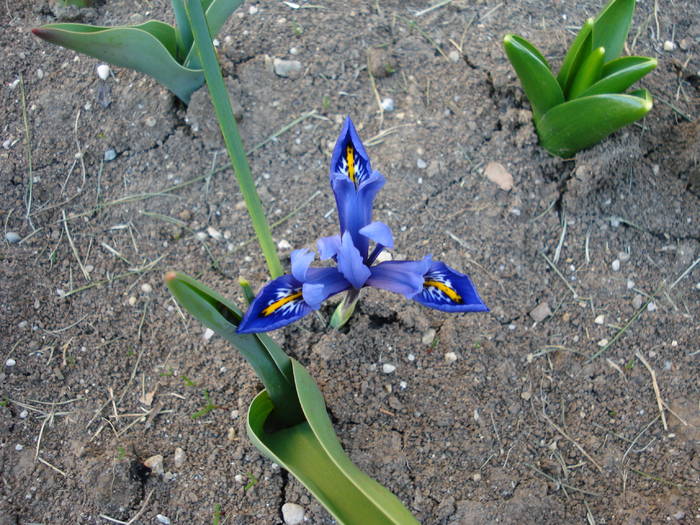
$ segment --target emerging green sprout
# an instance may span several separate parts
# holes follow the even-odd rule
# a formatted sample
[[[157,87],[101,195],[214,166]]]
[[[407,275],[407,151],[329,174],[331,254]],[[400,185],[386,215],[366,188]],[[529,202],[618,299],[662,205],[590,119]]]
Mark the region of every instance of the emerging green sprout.
[[[617,130],[645,116],[652,107],[652,97],[645,88],[624,94],[625,90],[656,67],[657,62],[654,58],[634,56],[619,57],[628,33],[636,0],[612,0],[598,16],[587,20],[574,40],[565,57],[559,72],[555,78],[546,59],[533,45],[519,36],[508,34],[504,39],[505,51],[519,78],[532,107],[534,123],[542,146],[553,155],[568,157],[598,142]]]
[[[32,30],[35,35],[50,42],[88,55],[118,66],[125,67],[150,75],[165,86],[184,102],[188,103],[192,93],[204,84],[204,73],[193,45],[193,37],[183,0],[171,0],[176,20],[176,26],[153,20],[134,26],[104,27],[73,23],[48,24]],[[242,4],[242,0],[201,0],[211,35],[215,36],[233,11]]]

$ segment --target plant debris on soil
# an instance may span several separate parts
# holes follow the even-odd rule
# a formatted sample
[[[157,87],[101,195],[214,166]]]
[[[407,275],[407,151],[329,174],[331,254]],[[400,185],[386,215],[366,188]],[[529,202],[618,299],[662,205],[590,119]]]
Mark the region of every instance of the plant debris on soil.
[[[625,53],[659,58],[659,67],[640,83],[653,94],[655,106],[646,118],[571,159],[553,158],[538,146],[528,104],[500,45],[503,34],[514,31],[531,41],[557,66],[577,28],[606,2],[459,0],[330,2],[244,2],[221,31],[218,48],[260,194],[286,265],[291,248],[314,247],[315,238],[335,233],[337,218],[327,172],[331,149],[345,115],[351,115],[386,186],[376,199],[375,218],[391,226],[402,250],[394,259],[422,257],[426,251],[472,277],[491,314],[455,315],[429,310],[381,291],[367,290],[347,328],[333,333],[315,315],[272,334],[317,380],[344,448],[364,471],[391,489],[424,524],[549,523],[695,523],[700,521],[700,102],[700,11],[685,2],[639,1]],[[7,3],[0,9],[2,57],[0,179],[2,187],[0,430],[0,524],[180,523],[283,524],[283,504],[301,505],[308,523],[332,523],[331,517],[293,477],[259,454],[245,436],[246,409],[261,385],[239,354],[178,309],[161,280],[166,270],[181,269],[243,305],[237,278],[244,275],[256,288],[267,280],[266,268],[203,91],[188,108],[146,75],[115,67],[107,81],[98,78],[96,60],[33,38],[30,28],[68,18],[101,25],[133,24],[150,18],[173,21],[168,1],[107,0],[88,10],[59,11],[53,1]],[[327,303],[320,313],[327,320],[335,307]]]

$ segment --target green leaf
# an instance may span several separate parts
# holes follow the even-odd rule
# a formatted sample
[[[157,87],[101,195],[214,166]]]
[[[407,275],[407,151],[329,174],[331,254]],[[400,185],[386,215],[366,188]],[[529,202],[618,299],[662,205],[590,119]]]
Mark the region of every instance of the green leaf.
[[[287,425],[297,423],[304,419],[295,390],[291,361],[278,345],[264,334],[237,334],[236,330],[242,316],[240,311],[230,302],[198,281],[178,272],[168,272],[165,277],[166,283],[171,292],[180,305],[203,324],[224,338],[238,350],[253,368],[269,393],[277,409],[274,414],[280,423]]]
[[[265,432],[265,423],[273,406],[265,390],[253,400],[248,413],[247,428],[250,439],[262,453],[288,470],[304,484],[307,488],[341,524],[352,525],[414,525],[419,523],[394,495],[356,467],[343,450],[327,414],[322,394],[308,372],[297,362],[292,360],[294,375],[300,402],[307,420],[297,425],[275,432]]]
[[[178,62],[184,63],[184,59],[192,46],[193,40],[192,34],[189,22],[183,0],[171,0],[176,22],[175,29],[177,37],[178,49],[177,58],[178,56]]]
[[[629,30],[635,6],[635,0],[612,0],[596,18],[594,22],[592,47],[595,49],[601,47],[606,49],[604,61],[607,62],[617,58],[622,52]]]
[[[568,99],[576,98],[601,78],[602,73],[603,61],[605,54],[605,49],[602,47],[598,47],[591,52],[585,59],[581,65],[571,85],[568,95]]]
[[[557,77],[560,86],[566,96],[568,93],[572,82],[581,64],[585,58],[591,52],[591,42],[592,38],[591,34],[594,22],[593,18],[588,18],[580,30],[572,43],[565,57]]]
[[[531,104],[535,122],[551,108],[564,102],[564,95],[557,81],[554,77],[544,57],[527,41],[517,36],[509,34],[505,36],[503,42],[506,53],[520,80],[524,91]]]
[[[541,145],[552,154],[566,158],[573,156],[576,152],[591,146],[621,128],[645,116],[653,106],[651,95],[645,90],[638,92],[641,96],[630,94],[608,94],[588,96],[575,99],[551,109],[536,125]]]
[[[81,24],[50,24],[31,30],[35,35],[52,43],[75,50],[117,66],[129,68],[150,75],[169,89],[184,102],[188,102],[191,94],[203,84],[204,76],[202,71],[185,68],[176,61],[177,41],[174,28],[162,22],[152,21],[137,26],[112,28],[92,26]]]
[[[205,11],[205,15],[211,38],[214,38],[219,32],[228,18],[243,2],[243,0],[202,0],[202,6]],[[201,68],[198,55],[192,45],[184,63],[185,66],[197,69]]]
[[[657,65],[657,59],[646,57],[627,56],[629,57],[621,57],[605,64],[602,69],[602,78],[591,86],[583,93],[580,95],[581,97],[599,94],[612,93],[622,93],[633,84],[655,68]]]

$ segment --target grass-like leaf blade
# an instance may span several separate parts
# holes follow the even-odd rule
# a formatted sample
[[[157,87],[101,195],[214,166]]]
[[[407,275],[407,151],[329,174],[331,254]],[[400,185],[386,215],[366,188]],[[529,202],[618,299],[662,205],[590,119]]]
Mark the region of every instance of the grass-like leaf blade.
[[[618,58],[604,65],[602,71],[602,78],[580,95],[581,97],[600,94],[611,93],[621,93],[628,89],[630,86],[654,69],[657,65],[657,61],[655,58],[631,56]]]
[[[243,3],[243,0],[208,0],[202,2],[202,6],[205,12],[205,16],[212,40],[217,35],[230,15]],[[192,44],[183,65],[195,69],[201,69],[199,57],[193,45]]]
[[[240,311],[230,302],[217,293],[191,277],[178,272],[168,272],[165,278],[167,286],[180,305],[203,324],[225,339],[239,351],[253,368],[269,393],[277,409],[275,415],[278,420],[285,424],[297,423],[303,419],[294,384],[291,360],[268,336],[255,334],[239,334],[235,332],[242,316]]]
[[[625,41],[627,37],[635,7],[635,0],[612,0],[595,19],[593,30],[593,38],[592,45],[593,49],[600,47],[604,47],[606,51],[604,61],[608,62],[620,56],[624,46]]]
[[[605,49],[600,47],[593,50],[585,59],[581,65],[572,83],[568,96],[569,100],[579,96],[602,77],[603,60],[605,55]]]
[[[617,130],[645,116],[652,107],[653,103],[648,92],[644,91],[641,97],[628,94],[603,94],[577,98],[551,109],[536,125],[541,145],[552,154],[567,158],[572,156],[578,151],[591,146]]]
[[[267,418],[272,406],[266,391],[261,392],[253,401],[249,409],[247,422],[248,434],[251,440],[262,453],[288,470],[304,484],[307,488],[342,525],[415,525],[419,523],[394,495],[356,467],[342,449],[327,413],[321,392],[307,371],[297,361],[292,361],[299,399],[307,420],[295,426],[274,432],[266,432],[265,427]]]
[[[177,47],[177,40],[173,26],[157,21],[151,21],[138,26],[128,27],[100,27],[81,24],[50,24],[31,30],[35,35],[47,41],[91,56],[117,66],[129,68],[149,75],[165,86],[183,101],[188,102],[191,94],[204,83],[203,71],[190,69],[182,66],[176,61]]]
[[[518,36],[509,34],[505,36],[503,43],[506,53],[518,76],[524,91],[531,104],[535,122],[551,108],[564,102],[564,95],[558,83],[544,58],[530,43]]]
[[[571,45],[564,59],[559,72],[557,76],[557,80],[565,96],[568,94],[571,84],[581,64],[585,58],[591,52],[592,31],[594,20],[589,17],[581,28]]]

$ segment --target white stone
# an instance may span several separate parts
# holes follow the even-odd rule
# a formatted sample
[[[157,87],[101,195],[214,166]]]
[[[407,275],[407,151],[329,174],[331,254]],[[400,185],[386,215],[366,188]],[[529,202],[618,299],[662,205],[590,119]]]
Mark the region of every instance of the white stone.
[[[666,40],[663,44],[663,49],[668,52],[673,51],[676,47],[675,43],[669,40]]]
[[[16,363],[15,359],[11,358],[8,358],[5,363],[5,366],[10,367],[12,367],[16,365]]]
[[[101,64],[97,66],[96,71],[98,76],[102,81],[106,81],[109,78],[110,74],[110,69],[109,65],[105,64]]]
[[[285,525],[296,525],[301,524],[304,520],[304,509],[300,505],[293,503],[285,503],[282,507],[282,513]]]
[[[428,345],[432,344],[436,336],[436,332],[435,329],[431,328],[427,330],[422,334],[422,338],[421,340],[424,345]]]
[[[399,384],[400,388],[402,389],[406,389],[407,387],[407,382],[405,381],[401,381]]]
[[[25,408],[25,410],[22,410],[19,415],[20,418],[25,419],[28,417],[28,412]]]
[[[143,283],[141,287],[142,292],[147,293],[151,293],[152,291],[152,286],[148,283]]]
[[[12,244],[16,244],[17,243],[21,240],[21,236],[17,233],[11,231],[6,233],[5,237],[8,242]]]
[[[387,97],[381,100],[381,106],[383,110],[383,111],[390,112],[394,111],[395,107],[394,99]]]
[[[450,363],[454,363],[457,359],[457,354],[454,352],[446,352],[444,356],[445,361],[449,364]]]
[[[239,474],[237,474],[234,476],[234,480],[239,483],[243,483],[244,479],[243,475]]]
[[[407,357],[408,361],[415,361],[415,355],[411,353],[409,353]]]
[[[20,444],[16,444],[15,446],[15,450],[18,451],[22,451],[24,447]]]
[[[203,241],[206,240],[208,236],[206,232],[202,231],[200,231],[195,234],[195,238],[199,241]]]
[[[456,50],[453,50],[449,52],[448,57],[451,61],[455,63],[459,62],[459,61],[461,57],[460,53]]]
[[[161,514],[157,514],[156,518],[158,522],[164,525],[169,525],[171,524],[171,520],[166,516]]]
[[[427,163],[423,160],[424,159],[418,158],[416,163],[418,168],[420,169],[424,169],[427,167]]]
[[[620,261],[619,259],[615,259],[614,261],[613,259],[611,266],[613,271],[619,271],[620,267]]]
[[[144,461],[144,465],[150,469],[154,474],[160,475],[164,475],[163,460],[163,456],[159,454],[150,457]]]
[[[253,5],[252,4],[249,8],[249,13],[250,15],[254,15],[258,13],[259,10],[257,6]]]
[[[223,239],[223,235],[218,230],[211,226],[210,225],[207,229],[207,233],[208,233],[210,237],[218,241],[219,240]]]
[[[185,461],[186,457],[186,455],[183,449],[179,447],[177,447],[174,452],[173,459],[174,464],[176,468],[178,468],[182,467]]]
[[[596,317],[594,321],[595,323],[600,325],[604,324],[604,322],[605,316],[602,314]]]
[[[656,311],[657,307],[654,301],[651,302],[650,301],[647,307],[647,311],[652,312]]]
[[[135,296],[130,296],[128,300],[128,304],[131,306],[137,305],[136,304],[138,300]]]
[[[275,58],[273,61],[273,67],[274,73],[281,77],[294,77],[298,76],[301,72],[303,67],[300,61],[294,60],[286,60]]]
[[[628,278],[626,285],[628,290],[629,289],[633,289],[636,283],[633,280],[629,279]]]
[[[203,334],[203,338],[205,341],[209,341],[212,338],[215,333],[212,329],[208,328],[206,328]]]
[[[388,363],[386,363],[382,365],[382,372],[385,374],[389,374],[393,373],[396,369],[395,365]]]
[[[601,347],[605,347],[608,343],[609,342],[608,339],[602,339],[596,344]]]
[[[278,242],[278,249],[281,250],[289,250],[293,247],[292,246],[286,239],[283,239]]]

